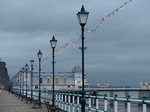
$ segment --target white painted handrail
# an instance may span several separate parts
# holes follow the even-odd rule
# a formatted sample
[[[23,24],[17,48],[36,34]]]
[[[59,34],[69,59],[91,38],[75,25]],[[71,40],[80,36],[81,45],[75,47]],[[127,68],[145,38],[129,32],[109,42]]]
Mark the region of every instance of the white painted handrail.
[[[88,101],[88,105],[86,105],[85,109],[89,111],[87,112],[107,112],[108,110],[108,101],[109,99],[112,103],[113,101],[114,108],[114,112],[119,112],[118,109],[118,104],[123,101],[123,102],[127,103],[127,112],[131,112],[131,108],[132,108],[131,104],[135,102],[137,103],[141,103],[143,106],[142,105],[143,111],[141,112],[147,112],[147,104],[150,104],[150,100],[147,100],[145,95],[144,94],[143,99],[132,99],[130,95],[127,95],[127,98],[119,98],[115,93],[114,97],[108,97],[107,94],[104,94],[104,96],[100,96],[97,94],[94,96],[93,97],[90,93],[89,95],[85,95],[85,97]],[[78,93],[76,93],[76,94],[70,91],[71,92],[57,92],[59,91],[55,92],[55,104],[58,105],[61,110],[65,112],[80,112],[81,110],[80,98],[82,95]],[[51,104],[52,98],[52,91],[41,91],[41,101],[44,102],[44,100],[49,100]],[[103,110],[101,110],[99,109],[100,101],[103,102],[104,106]],[[38,98],[38,91],[33,91],[33,96]],[[95,106],[92,106],[92,99],[96,100],[95,101]],[[15,92],[17,92],[20,90],[18,89],[11,89]],[[29,97],[31,92],[29,89],[28,91],[28,95]],[[24,91],[26,91],[25,89]]]

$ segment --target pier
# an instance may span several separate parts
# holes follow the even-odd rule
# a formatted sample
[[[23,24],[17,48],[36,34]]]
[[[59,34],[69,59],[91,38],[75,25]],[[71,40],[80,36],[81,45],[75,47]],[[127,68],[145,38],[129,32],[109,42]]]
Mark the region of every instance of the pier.
[[[99,94],[100,89],[96,89],[95,87],[95,90],[91,88],[90,90],[90,88],[84,91],[87,93],[85,94],[86,104],[85,108],[86,112],[120,112],[120,109],[124,109],[125,112],[137,112],[132,110],[136,110],[140,108],[141,111],[139,112],[147,112],[150,110],[148,106],[150,104],[150,100],[147,100],[147,96],[145,95],[143,95],[141,99],[133,98],[131,97],[133,96],[128,94],[126,97],[121,97],[115,93],[112,97],[106,94],[103,95]],[[56,90],[55,93],[55,105],[59,105],[57,106],[61,109],[60,112],[81,112],[81,101],[80,103],[81,97],[81,90],[69,90],[61,91]],[[21,101],[16,94],[20,94],[19,93],[20,90],[16,88],[12,88],[12,92],[13,90],[14,94],[9,94],[5,92],[5,91],[1,93],[1,97],[2,95],[6,95],[6,97],[10,95],[11,96],[15,103],[17,101],[21,102],[20,105],[23,105],[25,109],[25,107],[30,107],[27,109],[31,109],[31,110],[27,112],[34,111],[33,107],[32,109],[33,103],[25,104],[26,101]],[[52,102],[52,91],[41,90],[41,95],[42,107],[44,108],[35,108],[40,112],[45,112],[47,111],[45,106],[44,101],[49,101],[50,105]],[[104,88],[100,90],[103,91],[108,91],[111,93],[116,90],[119,91],[129,91],[129,94],[132,90],[135,91],[145,91],[149,92],[149,90],[135,89],[124,89],[120,88],[116,89],[112,88]],[[35,99],[38,99],[38,92],[37,90],[33,90],[33,95]],[[30,95],[31,90],[27,90],[28,96],[29,98],[31,94]],[[21,89],[21,93],[24,94],[23,92]],[[137,105],[140,104],[141,104],[141,106]],[[15,99],[13,99],[14,98],[15,96]],[[113,105],[110,104],[112,103]],[[18,112],[20,111],[15,111]]]

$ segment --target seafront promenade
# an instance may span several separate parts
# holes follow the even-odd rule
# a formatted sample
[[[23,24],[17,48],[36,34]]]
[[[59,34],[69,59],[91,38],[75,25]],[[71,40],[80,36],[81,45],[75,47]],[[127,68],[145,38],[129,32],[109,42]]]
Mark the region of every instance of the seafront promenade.
[[[27,105],[25,101],[20,101],[22,100],[17,98],[19,97],[17,97],[13,94],[10,93],[10,95],[7,91],[3,90],[4,91],[0,90],[0,112],[47,112],[47,110],[45,106],[46,105],[42,105],[42,108],[38,108],[34,109],[32,108],[33,104],[29,103]]]

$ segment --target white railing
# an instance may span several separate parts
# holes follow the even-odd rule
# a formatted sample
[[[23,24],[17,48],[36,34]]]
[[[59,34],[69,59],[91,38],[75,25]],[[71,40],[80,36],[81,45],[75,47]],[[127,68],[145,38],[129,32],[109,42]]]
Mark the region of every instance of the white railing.
[[[112,112],[119,112],[118,109],[119,103],[121,102],[125,102],[127,105],[126,110],[127,112],[131,112],[132,107],[131,104],[134,103],[141,103],[142,105],[142,112],[147,112],[147,104],[150,104],[150,100],[146,100],[146,96],[144,94],[143,99],[132,99],[129,94],[127,97],[128,98],[119,98],[115,93],[114,97],[108,97],[107,94],[104,94],[104,96],[99,96],[97,93],[96,96],[92,96],[89,92],[89,95],[85,95],[86,100],[88,103],[89,104],[85,106],[86,112],[108,112],[108,103],[109,101],[113,102],[114,107],[114,111]],[[61,110],[65,112],[79,112],[81,111],[81,107],[80,100],[81,94],[76,94],[70,91],[71,92],[63,92],[55,91],[55,105],[58,105]],[[41,100],[44,104],[44,100],[48,100],[50,103],[51,105],[52,101],[52,91],[41,91]],[[34,98],[38,99],[38,90],[33,90],[33,94]],[[95,101],[95,106],[92,106],[92,99],[96,100]],[[103,109],[99,109],[101,108],[98,106],[102,105],[103,102]],[[29,97],[31,92],[31,91],[29,89],[28,94]],[[19,91],[18,89],[14,89],[14,91]],[[24,92],[26,91],[25,89]]]

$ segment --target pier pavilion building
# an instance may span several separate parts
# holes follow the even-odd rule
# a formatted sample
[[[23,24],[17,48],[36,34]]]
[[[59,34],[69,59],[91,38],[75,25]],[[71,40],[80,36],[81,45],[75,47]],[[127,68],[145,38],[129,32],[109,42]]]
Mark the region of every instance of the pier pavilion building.
[[[54,77],[55,75],[54,80],[55,90],[72,89],[77,89],[82,88],[82,70],[80,66],[75,66],[72,70],[71,72],[55,72]],[[27,76],[26,78],[26,72],[22,73],[21,77],[17,76],[19,77],[15,78],[15,80],[12,84],[13,88],[21,88],[19,87],[26,89],[26,81],[27,83],[27,89],[31,89],[31,73],[32,72],[28,71]],[[41,85],[41,90],[52,90],[53,80],[53,72],[41,72],[41,76],[42,80]],[[39,87],[39,72],[33,72],[33,89],[38,89]],[[85,78],[84,80],[84,84],[85,84],[84,88],[89,88],[90,86],[90,85],[86,80]]]

